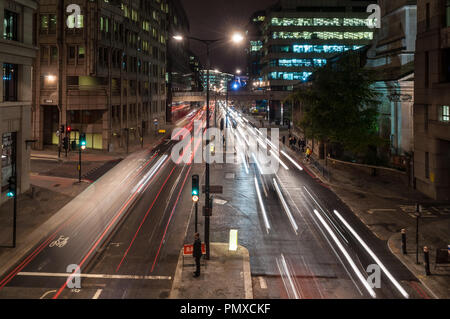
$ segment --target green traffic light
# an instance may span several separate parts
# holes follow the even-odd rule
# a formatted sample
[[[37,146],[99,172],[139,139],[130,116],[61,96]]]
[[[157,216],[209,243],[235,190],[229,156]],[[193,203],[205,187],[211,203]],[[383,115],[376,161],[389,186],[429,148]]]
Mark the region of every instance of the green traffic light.
[[[14,192],[11,192],[11,191],[7,193],[7,197],[11,197],[9,198],[15,197],[15,196]]]

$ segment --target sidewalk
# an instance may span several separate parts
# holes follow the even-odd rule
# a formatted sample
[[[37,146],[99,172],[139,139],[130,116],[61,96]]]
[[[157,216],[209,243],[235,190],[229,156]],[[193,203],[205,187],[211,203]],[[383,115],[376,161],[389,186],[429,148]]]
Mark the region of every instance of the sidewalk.
[[[250,259],[248,250],[240,245],[236,252],[228,250],[228,244],[220,243],[211,243],[211,259],[207,261],[205,267],[203,257],[200,278],[194,278],[193,273],[195,270],[195,262],[191,256],[185,257],[183,268],[183,250],[181,250],[171,292],[169,298],[176,299],[253,299],[252,282],[250,267]]]

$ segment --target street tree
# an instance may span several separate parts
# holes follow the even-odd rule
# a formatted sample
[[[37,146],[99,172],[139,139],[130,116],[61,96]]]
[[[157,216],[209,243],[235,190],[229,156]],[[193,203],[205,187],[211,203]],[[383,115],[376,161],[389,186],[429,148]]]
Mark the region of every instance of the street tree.
[[[346,150],[351,152],[358,156],[365,156],[377,146],[381,146],[384,142],[379,136],[377,127],[378,117],[378,94],[372,87],[375,81],[375,74],[361,66],[359,53],[349,52],[346,55],[316,70],[312,76],[312,81],[305,83],[288,98],[294,103],[301,106],[301,118],[299,124],[307,138],[312,138],[327,143],[338,143]]]

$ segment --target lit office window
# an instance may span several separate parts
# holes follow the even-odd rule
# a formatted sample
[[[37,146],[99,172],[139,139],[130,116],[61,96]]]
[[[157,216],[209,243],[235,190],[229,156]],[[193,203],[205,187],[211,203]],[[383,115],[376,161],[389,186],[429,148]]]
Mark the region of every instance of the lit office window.
[[[344,18],[343,23],[344,26],[367,26],[367,21],[366,19],[356,18]]]
[[[446,105],[448,106],[441,106],[441,113],[440,120],[441,122],[445,122],[449,123],[450,121],[450,106]]]
[[[336,18],[314,18],[314,26],[340,26],[341,24],[340,19]]]
[[[450,0],[447,0],[446,2],[446,6],[445,10],[446,14],[446,26],[449,27],[450,27]]]

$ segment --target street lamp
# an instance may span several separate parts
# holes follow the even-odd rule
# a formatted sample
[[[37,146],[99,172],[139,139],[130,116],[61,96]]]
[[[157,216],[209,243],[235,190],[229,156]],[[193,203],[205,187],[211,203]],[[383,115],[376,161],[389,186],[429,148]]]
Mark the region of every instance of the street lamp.
[[[210,174],[209,155],[209,151],[207,151],[206,158],[205,189],[205,233],[206,255],[206,259],[209,260],[210,258],[210,236],[209,232],[211,211],[212,207],[210,199]],[[196,38],[197,37],[186,36],[187,39],[194,40],[202,43],[206,46],[207,64],[207,85],[206,90],[207,94],[206,99],[206,129],[208,130],[210,127],[209,119],[210,115],[209,105],[210,103],[210,71],[211,67],[210,58],[210,46],[218,42],[226,40],[225,38],[209,40]],[[231,41],[237,44],[242,42],[244,40],[244,36],[241,34],[236,32],[231,36]],[[179,34],[173,36],[173,39],[177,41],[183,41],[185,37]],[[209,150],[210,139],[207,135],[206,145],[206,149]],[[215,70],[217,74],[220,71]]]

